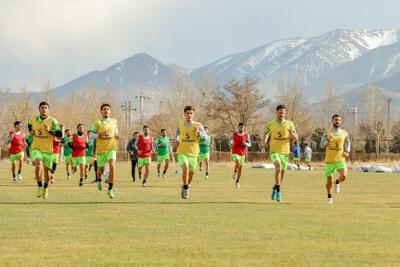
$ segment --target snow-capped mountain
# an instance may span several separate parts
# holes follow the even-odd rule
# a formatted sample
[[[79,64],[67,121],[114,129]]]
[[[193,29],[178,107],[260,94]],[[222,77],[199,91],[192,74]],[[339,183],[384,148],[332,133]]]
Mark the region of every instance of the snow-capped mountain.
[[[103,89],[107,87],[117,92],[122,95],[126,95],[128,93],[136,93],[135,90],[145,89],[145,88],[157,91],[169,84],[174,79],[177,74],[181,72],[176,66],[168,66],[148,55],[144,53],[141,53],[124,60],[100,71],[94,71],[80,77],[54,89],[54,94],[59,96],[68,95],[70,92],[93,88]]]
[[[247,75],[251,76],[261,83],[265,81],[276,81],[283,75],[287,75],[297,82],[301,87],[313,87],[313,83],[318,81],[340,66],[346,63],[351,62],[373,50],[380,47],[391,45],[399,41],[400,37],[400,29],[393,29],[389,30],[337,30],[312,38],[297,38],[277,41],[255,49],[223,58],[191,72],[190,77],[196,80],[202,73],[206,73],[219,81],[219,83],[223,84],[232,79],[241,78]]]

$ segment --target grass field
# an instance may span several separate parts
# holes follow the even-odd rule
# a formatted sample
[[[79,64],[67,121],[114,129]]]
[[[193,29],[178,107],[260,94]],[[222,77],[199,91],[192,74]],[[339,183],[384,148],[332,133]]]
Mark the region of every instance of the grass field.
[[[154,266],[379,266],[400,266],[400,178],[398,174],[355,173],[350,171],[348,180],[342,185],[342,192],[334,197],[334,205],[326,205],[325,182],[321,170],[309,171],[289,171],[282,188],[283,203],[273,203],[270,199],[270,189],[273,183],[273,171],[245,168],[240,191],[235,190],[230,178],[231,165],[212,166],[210,178],[207,182],[198,171],[192,186],[190,200],[180,199],[180,179],[172,170],[165,181],[155,177],[155,165],[152,170],[148,188],[141,188],[138,183],[131,183],[128,163],[119,163],[115,188],[116,200],[107,199],[106,191],[99,192],[94,185],[86,184],[79,189],[77,175],[70,181],[65,181],[63,165],[59,167],[55,184],[50,186],[49,200],[36,199],[32,167],[25,165],[24,180],[16,185],[11,183],[8,165],[1,163],[0,171],[0,266]]]

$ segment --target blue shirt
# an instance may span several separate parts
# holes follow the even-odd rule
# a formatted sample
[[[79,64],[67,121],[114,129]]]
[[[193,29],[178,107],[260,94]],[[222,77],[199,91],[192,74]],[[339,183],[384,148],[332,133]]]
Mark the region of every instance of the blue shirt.
[[[295,145],[292,150],[293,152],[293,157],[296,158],[300,158],[301,153],[301,149],[299,145]]]

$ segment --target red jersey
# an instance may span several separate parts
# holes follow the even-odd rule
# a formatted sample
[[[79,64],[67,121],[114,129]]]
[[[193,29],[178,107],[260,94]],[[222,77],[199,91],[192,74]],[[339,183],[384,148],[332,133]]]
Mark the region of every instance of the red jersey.
[[[60,154],[61,152],[61,140],[58,138],[57,137],[53,137],[53,154]]]
[[[243,133],[243,135],[239,135],[236,131],[233,135],[232,152],[232,154],[236,154],[241,156],[245,155],[246,149],[246,145],[245,145],[242,143],[246,141],[250,138],[249,137],[247,133]]]
[[[9,151],[10,154],[16,154],[25,150],[24,143],[24,134],[20,132],[19,134],[18,134],[14,132],[11,132],[9,133],[12,138],[10,145],[11,145]]]
[[[143,135],[139,135],[138,137],[137,150],[141,152],[142,153],[138,153],[137,156],[139,158],[146,158],[151,157],[152,151],[152,147],[153,141],[154,143],[153,137],[149,136],[150,137],[146,139]]]
[[[83,135],[80,137],[79,138],[77,134],[73,134],[72,139],[72,144],[73,148],[72,153],[72,157],[85,157],[86,155],[86,150],[87,136],[85,135]]]

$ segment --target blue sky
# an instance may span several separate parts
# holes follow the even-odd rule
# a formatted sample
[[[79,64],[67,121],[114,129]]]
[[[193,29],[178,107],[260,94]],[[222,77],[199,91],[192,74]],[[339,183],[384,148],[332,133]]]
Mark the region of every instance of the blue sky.
[[[45,81],[49,80],[56,86],[91,71],[104,68],[137,53],[145,52],[167,64],[173,62],[190,69],[201,66],[226,55],[250,49],[278,39],[293,37],[307,37],[316,36],[338,28],[363,28],[368,29],[400,27],[400,17],[398,13],[400,2],[392,0],[366,1],[284,0],[277,1],[259,0],[234,1],[220,0],[96,0],[71,0],[67,1],[55,0],[0,0],[0,85],[15,88],[26,86],[28,90],[39,90]]]

